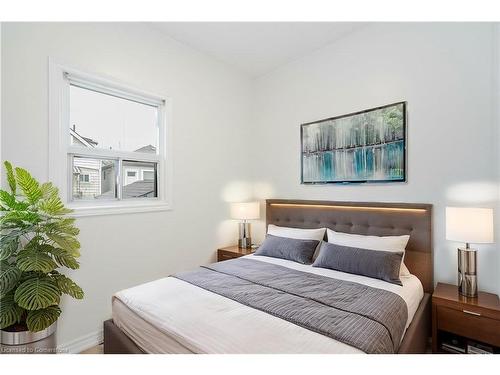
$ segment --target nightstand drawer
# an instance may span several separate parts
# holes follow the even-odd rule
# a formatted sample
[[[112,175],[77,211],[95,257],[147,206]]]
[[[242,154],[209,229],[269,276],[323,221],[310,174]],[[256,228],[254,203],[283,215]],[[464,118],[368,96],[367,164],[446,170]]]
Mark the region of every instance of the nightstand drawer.
[[[219,248],[217,251],[217,261],[221,261],[233,259],[241,257],[247,255],[254,253],[254,249],[248,248],[240,248],[237,246],[227,246],[229,247]]]
[[[483,316],[472,309],[456,310],[445,307],[439,306],[437,308],[437,327],[438,329],[450,332],[467,337],[493,345],[500,346],[500,321]]]
[[[230,259],[234,259],[240,257],[240,255],[236,255],[233,253],[221,251],[219,251],[218,254],[218,261],[228,260]]]

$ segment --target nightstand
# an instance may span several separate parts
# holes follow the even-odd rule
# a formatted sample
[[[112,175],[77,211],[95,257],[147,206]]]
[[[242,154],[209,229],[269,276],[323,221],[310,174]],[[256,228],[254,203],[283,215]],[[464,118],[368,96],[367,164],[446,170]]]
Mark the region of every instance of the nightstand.
[[[251,254],[255,251],[255,249],[249,248],[240,248],[237,246],[228,246],[230,247],[225,247],[217,249],[217,262],[232,259]]]
[[[499,297],[495,294],[480,292],[476,298],[465,297],[459,294],[457,286],[439,282],[432,296],[432,348],[434,353],[467,353],[489,351],[500,354],[500,304]]]

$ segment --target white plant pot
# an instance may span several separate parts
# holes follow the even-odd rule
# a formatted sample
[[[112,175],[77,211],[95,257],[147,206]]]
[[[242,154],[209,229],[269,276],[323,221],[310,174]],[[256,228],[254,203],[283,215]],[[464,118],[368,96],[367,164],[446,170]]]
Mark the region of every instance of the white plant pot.
[[[15,332],[0,330],[0,354],[55,354],[57,349],[56,342],[56,333],[57,321],[47,328],[38,332],[23,331]]]

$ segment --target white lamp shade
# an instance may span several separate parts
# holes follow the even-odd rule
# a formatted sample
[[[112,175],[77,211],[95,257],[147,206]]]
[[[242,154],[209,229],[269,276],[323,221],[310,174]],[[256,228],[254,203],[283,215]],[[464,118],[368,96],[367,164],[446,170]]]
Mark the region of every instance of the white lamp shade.
[[[234,219],[247,220],[256,219],[260,219],[260,207],[259,202],[245,202],[243,203],[232,203],[230,211],[231,211],[231,218]]]
[[[473,208],[451,207],[446,207],[446,239],[449,240],[470,243],[493,243],[493,210],[486,208]]]

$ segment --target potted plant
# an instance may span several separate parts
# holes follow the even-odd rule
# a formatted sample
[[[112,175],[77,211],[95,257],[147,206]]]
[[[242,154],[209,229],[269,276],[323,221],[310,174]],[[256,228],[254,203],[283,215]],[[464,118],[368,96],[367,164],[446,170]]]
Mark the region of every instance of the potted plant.
[[[9,162],[4,162],[10,191],[0,190],[0,328],[2,352],[55,352],[56,348],[55,337],[56,323],[61,313],[59,305],[62,295],[66,294],[77,299],[83,299],[84,291],[69,278],[59,272],[59,268],[79,269],[78,261],[80,244],[77,238],[80,230],[74,226],[75,219],[66,216],[73,211],[66,209],[59,196],[58,189],[50,182],[41,184],[22,168],[13,168]]]

